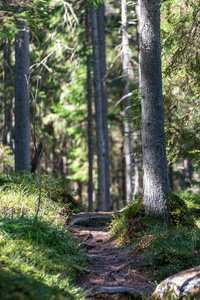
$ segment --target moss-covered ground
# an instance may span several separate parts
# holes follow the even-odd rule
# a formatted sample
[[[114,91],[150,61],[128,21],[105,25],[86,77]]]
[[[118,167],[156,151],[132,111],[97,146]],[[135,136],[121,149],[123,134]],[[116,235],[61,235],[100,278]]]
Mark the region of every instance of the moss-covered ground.
[[[75,285],[75,279],[83,273],[84,259],[83,255],[77,248],[76,241],[67,230],[63,228],[64,219],[66,218],[64,212],[78,211],[78,207],[69,192],[68,188],[68,184],[64,178],[58,179],[44,175],[41,179],[42,192],[41,197],[41,204],[37,220],[35,217],[38,200],[38,192],[37,181],[33,175],[13,174],[1,174],[0,177],[0,299],[24,300],[35,299],[39,300],[52,299],[84,299],[82,290]]]
[[[159,282],[169,276],[183,270],[196,266],[200,264],[200,198],[198,194],[195,194],[191,192],[181,192],[177,195],[173,194],[169,195],[169,201],[171,220],[169,224],[167,224],[160,220],[155,216],[143,213],[144,211],[141,200],[138,199],[127,207],[122,216],[115,217],[111,225],[111,231],[117,238],[120,243],[128,245],[136,255],[136,260],[132,262],[137,265],[137,260],[143,267],[155,282]],[[138,260],[137,255],[141,255],[142,259]]]

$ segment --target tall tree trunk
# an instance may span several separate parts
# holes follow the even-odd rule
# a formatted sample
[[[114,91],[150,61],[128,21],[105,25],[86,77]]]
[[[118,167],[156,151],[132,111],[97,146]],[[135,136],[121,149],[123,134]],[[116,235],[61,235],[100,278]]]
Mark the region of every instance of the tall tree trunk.
[[[15,170],[17,171],[24,170],[30,173],[30,145],[29,122],[29,29],[28,24],[26,20],[19,20],[19,30],[15,37]],[[18,11],[19,15],[20,18],[20,11]]]
[[[105,36],[104,15],[104,11],[105,9],[104,4],[99,4],[98,11],[97,10],[98,26],[99,48],[100,71],[101,81],[101,87],[102,109],[102,116],[103,128],[105,147],[105,169],[106,191],[106,197],[107,211],[110,211],[110,176],[109,165],[110,167],[109,160],[109,144],[108,123],[108,117],[107,96],[107,86],[106,81],[107,77],[106,64],[106,55]]]
[[[134,168],[134,176],[135,174],[134,183],[134,195],[139,195],[140,189],[139,170],[139,154],[137,149],[138,147],[138,131],[134,132],[134,147],[135,151]],[[137,38],[138,62],[140,62],[140,49],[139,32],[139,8],[138,1],[135,6],[135,9],[137,21]],[[140,63],[139,64],[139,77],[139,82],[138,86],[139,88],[139,92],[141,89],[141,76],[140,67]]]
[[[98,195],[97,199],[98,203],[98,211],[107,211],[106,197],[106,193],[105,170],[105,144],[103,130],[102,108],[101,89],[100,63],[99,60],[99,43],[98,36],[97,15],[95,9],[91,7],[91,17],[92,35],[93,55],[94,77],[94,81],[95,103],[95,116],[96,124],[97,146],[98,168]]]
[[[10,43],[10,39],[6,37],[4,47],[4,127],[3,138],[3,142],[5,145],[9,145],[11,146],[12,123],[12,97],[10,93],[11,79],[11,74],[10,70],[11,64],[11,56]]]
[[[140,0],[140,32],[141,58],[140,62],[141,66],[141,94],[142,116],[142,138],[143,160],[143,173],[144,191],[143,200],[146,211],[159,215],[162,219],[169,220],[169,212],[167,198],[169,191],[169,187],[167,170],[166,149],[165,143],[164,122],[163,112],[162,89],[161,60],[160,29],[160,15],[159,10],[160,0]]]
[[[125,118],[124,124],[125,130],[125,150],[126,172],[126,202],[129,203],[132,199],[133,191],[132,172],[133,174],[132,165],[132,154],[131,135],[130,114],[130,102],[129,97],[126,97],[124,102]],[[129,42],[128,33],[127,28],[128,30],[127,17],[127,9],[126,0],[122,0],[122,10],[121,14],[122,26],[122,40],[123,62],[123,69],[125,85],[124,94],[125,95],[129,94],[130,90],[129,89],[129,63],[130,65],[129,56]]]
[[[92,88],[91,67],[91,56],[89,53],[87,56],[87,94],[88,114],[88,151],[89,171],[88,192],[88,209],[91,213],[93,210],[93,133],[92,112]],[[90,8],[88,5],[86,8],[86,34],[87,44],[89,44],[89,39],[90,33],[89,26]]]
[[[121,148],[121,170],[122,174],[121,179],[122,177],[121,187],[121,191],[123,204],[125,207],[126,203],[126,172],[125,163],[124,150],[125,146],[124,135],[124,124],[122,115],[123,109],[123,105],[121,101],[120,106],[120,130],[122,139]]]
[[[134,195],[139,195],[140,190],[139,173],[139,165],[138,148],[138,134],[137,132],[138,131],[134,132],[134,150],[135,154],[134,163]]]

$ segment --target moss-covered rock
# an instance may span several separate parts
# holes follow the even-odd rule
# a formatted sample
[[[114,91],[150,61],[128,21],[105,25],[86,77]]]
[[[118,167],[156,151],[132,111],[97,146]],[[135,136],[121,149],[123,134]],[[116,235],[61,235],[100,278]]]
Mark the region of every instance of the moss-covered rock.
[[[184,200],[177,195],[177,194],[170,192],[168,196],[168,202],[170,211],[170,215],[171,223],[174,225],[194,225],[188,209],[186,204]]]
[[[197,267],[183,271],[167,278],[158,285],[151,298],[153,300],[160,300],[158,299],[167,300],[175,300],[182,299],[189,300],[200,299],[200,266],[197,266]]]

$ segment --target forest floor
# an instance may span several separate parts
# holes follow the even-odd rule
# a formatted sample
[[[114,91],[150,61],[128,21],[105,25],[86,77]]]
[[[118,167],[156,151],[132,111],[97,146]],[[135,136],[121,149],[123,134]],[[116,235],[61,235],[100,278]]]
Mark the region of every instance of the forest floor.
[[[84,289],[86,295],[86,299],[112,299],[116,300],[135,299],[146,299],[154,291],[155,287],[142,269],[139,262],[145,258],[141,255],[134,255],[127,247],[119,245],[118,243],[110,234],[107,226],[101,226],[98,219],[94,220],[96,215],[99,219],[100,213],[94,213],[84,214],[82,213],[75,216],[75,219],[81,218],[81,220],[87,219],[87,221],[92,219],[91,226],[89,221],[85,226],[75,225],[71,225],[69,226],[74,235],[79,238],[80,243],[79,246],[83,248],[83,250],[88,258],[89,264],[86,269],[86,273],[79,279],[78,284],[80,286]],[[104,217],[104,212],[100,215]],[[133,260],[138,263],[133,264]],[[108,213],[105,216],[107,217]]]

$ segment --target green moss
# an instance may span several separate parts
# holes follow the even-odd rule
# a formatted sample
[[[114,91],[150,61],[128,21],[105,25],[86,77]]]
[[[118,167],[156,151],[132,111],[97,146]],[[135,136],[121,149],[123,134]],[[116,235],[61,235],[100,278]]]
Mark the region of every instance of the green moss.
[[[169,290],[168,292],[164,293],[163,297],[162,295],[162,300],[176,300],[180,299],[176,294],[174,291],[175,290]],[[159,299],[155,293],[153,293],[151,297],[152,300],[156,300]]]
[[[73,210],[73,204],[70,205],[61,182],[56,177],[54,182],[52,177],[45,177],[42,186],[41,205],[37,221],[34,219],[38,201],[38,191],[37,182],[32,175],[21,176],[20,174],[13,175],[9,174],[7,178],[4,174],[0,174],[0,271],[0,299],[25,300],[30,300],[34,299],[43,300],[47,299],[51,300],[58,299],[84,299],[83,291],[75,286],[74,282],[84,271],[84,256],[77,248],[76,241],[68,231],[63,226],[65,219],[63,212],[63,206],[65,203],[59,200],[59,197],[66,199],[67,205]]]
[[[144,216],[144,209],[142,201],[142,199],[138,199],[138,200],[139,201],[130,203],[124,211],[123,214],[123,218],[126,220],[128,220],[139,217]]]
[[[194,225],[194,223],[190,215],[189,211],[185,202],[181,197],[176,194],[170,192],[168,196],[168,202],[170,211],[171,223],[175,225]]]
[[[142,202],[142,199],[137,199],[137,202],[133,202],[128,205],[123,212],[119,214],[115,214],[109,226],[110,229],[111,227],[111,234],[113,234],[120,238],[121,242],[127,242],[127,239],[134,239],[138,234],[141,230],[146,230],[146,225],[142,222],[142,218],[145,214],[144,209]]]

